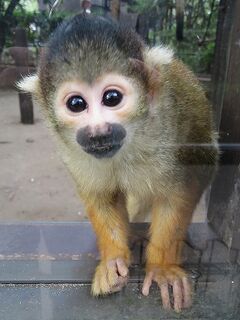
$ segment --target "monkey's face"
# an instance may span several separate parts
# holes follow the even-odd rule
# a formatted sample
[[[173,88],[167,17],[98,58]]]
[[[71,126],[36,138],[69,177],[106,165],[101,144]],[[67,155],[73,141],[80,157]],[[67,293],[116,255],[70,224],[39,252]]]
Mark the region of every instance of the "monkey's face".
[[[62,83],[59,87],[56,94],[56,101],[54,106],[54,110],[56,115],[57,121],[70,130],[78,146],[85,152],[97,158],[108,158],[112,157],[119,151],[126,141],[128,133],[127,126],[127,122],[132,116],[136,114],[136,110],[138,103],[139,91],[136,85],[128,78],[121,75],[111,73],[96,79],[92,84],[78,80],[73,80]]]

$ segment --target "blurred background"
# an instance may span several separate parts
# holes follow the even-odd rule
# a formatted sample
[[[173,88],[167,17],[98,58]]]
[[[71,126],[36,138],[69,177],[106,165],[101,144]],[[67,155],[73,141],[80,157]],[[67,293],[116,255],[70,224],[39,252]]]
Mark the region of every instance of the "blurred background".
[[[118,20],[122,24],[136,30],[148,44],[153,45],[161,43],[167,44],[174,48],[178,55],[196,72],[209,74],[212,69],[213,62],[219,4],[220,0],[94,0],[90,1],[72,0],[47,1],[41,0],[37,1],[23,0],[1,1],[0,2],[0,55],[2,64],[11,64],[14,62],[13,57],[9,48],[16,45],[16,40],[13,35],[15,28],[22,28],[26,31],[26,35],[31,56],[29,63],[31,65],[35,65],[39,50],[50,34],[62,20],[79,12],[87,10],[95,15],[110,16]]]

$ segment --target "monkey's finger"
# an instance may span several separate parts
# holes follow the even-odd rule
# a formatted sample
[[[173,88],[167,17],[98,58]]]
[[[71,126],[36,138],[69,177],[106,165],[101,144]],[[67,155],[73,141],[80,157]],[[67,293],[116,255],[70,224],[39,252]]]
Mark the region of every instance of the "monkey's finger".
[[[101,293],[102,294],[107,294],[111,292],[111,289],[112,285],[116,283],[117,281],[116,273],[113,271],[114,272],[109,272],[109,270],[104,266],[102,269],[101,275],[100,273],[99,276],[99,285]]]
[[[189,308],[192,304],[192,287],[191,283],[187,277],[184,277],[182,280],[183,288],[183,292],[184,296],[183,301],[184,302],[183,307],[185,308]]]
[[[151,272],[149,272],[145,277],[143,284],[142,290],[142,294],[145,296],[148,296],[150,287],[152,283],[153,273]]]
[[[110,286],[111,287],[118,284],[118,279],[119,277],[117,271],[117,267],[115,263],[109,266],[108,264],[107,271],[107,279]]]
[[[109,288],[106,277],[106,273],[104,271],[104,267],[103,269],[101,265],[99,265],[96,270],[92,285],[92,293],[95,297],[96,296],[103,294],[106,294],[109,290]]]
[[[109,260],[106,265],[108,272],[117,274],[117,270],[118,272],[117,267],[116,260]]]
[[[96,276],[93,280],[91,289],[92,295],[96,296],[100,295],[101,291],[100,286],[99,279],[96,278]]]
[[[180,312],[182,310],[183,306],[183,291],[182,284],[181,280],[175,280],[173,283],[173,291],[174,305],[174,309],[176,312]]]
[[[129,271],[127,266],[123,259],[121,258],[117,258],[117,261],[116,259],[118,273],[123,277],[126,277],[127,276]]]
[[[118,270],[116,269],[117,265],[116,267],[116,262],[114,259],[112,260],[107,261],[107,268],[109,269],[111,269]]]
[[[111,288],[111,292],[117,292],[121,290],[127,283],[128,281],[128,277],[120,277],[122,276],[118,277],[118,279],[117,284],[116,284]]]
[[[163,307],[165,309],[169,309],[167,310],[171,309],[171,305],[170,300],[168,284],[166,283],[159,285],[160,288],[161,296]]]

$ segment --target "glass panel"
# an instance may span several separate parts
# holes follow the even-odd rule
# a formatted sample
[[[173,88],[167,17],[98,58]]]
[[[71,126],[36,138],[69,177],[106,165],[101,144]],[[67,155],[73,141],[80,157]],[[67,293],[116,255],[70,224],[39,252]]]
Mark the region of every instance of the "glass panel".
[[[159,0],[25,1],[0,1],[0,250],[0,305],[3,319],[103,319],[131,319],[156,319],[161,313],[161,319],[239,319],[240,306],[239,271],[240,227],[239,208],[240,174],[239,93],[240,77],[239,58],[240,2],[221,0]],[[76,33],[73,43],[62,50],[57,41],[52,45],[52,60],[43,71],[38,69],[40,56],[47,57],[46,44],[49,36],[63,20],[71,18],[79,12],[100,26],[94,32],[93,41],[86,51],[75,49],[76,42],[82,45],[90,33],[87,21],[83,32],[76,23],[71,31]],[[121,288],[127,277],[120,275],[128,263],[124,226],[126,208],[130,217],[129,247],[132,255],[127,286],[120,292],[97,300],[90,296],[92,280],[101,255],[103,261],[114,262],[114,274],[121,283],[113,284],[106,292]],[[176,61],[175,57],[183,61],[195,74],[213,108],[213,119],[220,150],[217,173],[211,183],[202,182],[214,166],[213,138],[208,133],[209,117],[204,116],[203,96],[195,80],[188,82],[192,75]],[[184,244],[181,262],[193,284],[193,305],[180,313],[163,309],[165,290],[171,295],[164,300],[173,309],[187,303],[188,289],[183,275],[175,266],[180,263],[180,247]],[[41,90],[45,92],[40,99],[17,89],[16,82],[37,71],[42,80]],[[135,37],[128,38],[128,31],[118,38],[112,35],[110,19],[117,20],[122,28],[135,30],[143,40],[145,45]],[[142,294],[145,277],[146,251],[148,258],[148,275],[158,274],[147,298]],[[96,237],[78,193],[83,194],[99,238]],[[58,101],[48,108],[50,116],[57,117],[51,123],[45,122],[46,104],[53,97]],[[185,213],[191,205],[194,212],[186,236],[183,242],[184,229],[188,224]],[[54,91],[54,87],[67,79],[74,82],[75,87]],[[63,135],[62,148],[68,148],[68,154],[61,159],[61,148],[57,147],[59,142],[52,132]],[[109,273],[98,282],[99,288],[110,282]],[[75,161],[68,172],[65,164],[74,157]],[[64,28],[58,38],[69,40]],[[33,83],[25,82],[25,89],[33,90]],[[78,189],[69,171],[80,181]],[[168,45],[151,52],[146,48]],[[204,184],[203,192],[198,196],[198,185]],[[105,180],[105,189],[100,192],[98,186]],[[57,64],[50,78],[47,73]],[[70,79],[66,76],[73,63]],[[106,69],[111,81],[104,78]],[[100,23],[109,25],[103,31]],[[90,202],[86,196],[89,185]],[[81,164],[87,157],[86,168]],[[71,91],[63,96],[59,92]],[[134,97],[140,92],[139,101]],[[149,233],[149,225],[153,219],[153,223]],[[100,15],[106,20],[97,20]]]

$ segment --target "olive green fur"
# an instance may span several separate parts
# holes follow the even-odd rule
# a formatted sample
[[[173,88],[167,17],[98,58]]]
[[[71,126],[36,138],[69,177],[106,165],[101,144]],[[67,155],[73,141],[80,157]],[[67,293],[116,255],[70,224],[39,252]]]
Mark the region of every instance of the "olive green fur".
[[[125,36],[129,39],[122,44],[122,51],[118,51],[118,47],[112,37],[111,44],[95,37],[95,43],[86,39],[79,44],[65,42],[63,51],[53,55],[48,44],[43,52],[38,71],[40,81],[38,91],[36,95],[55,131],[60,138],[63,157],[82,194],[98,195],[99,190],[109,193],[116,193],[119,189],[125,194],[133,194],[138,198],[148,198],[157,194],[167,194],[183,189],[188,189],[191,181],[197,179],[199,186],[199,195],[213,179],[218,157],[217,138],[214,128],[211,108],[199,83],[194,75],[182,62],[174,58],[169,63],[163,64],[151,65],[144,60],[148,49],[136,35],[131,33]],[[123,146],[122,150],[111,159],[98,161],[80,151],[80,147],[69,136],[70,132],[56,117],[53,106],[56,90],[63,81],[78,79],[89,83],[109,72],[115,72],[128,77],[136,84],[139,97],[135,115],[131,115],[123,124],[127,132],[132,132],[131,141]],[[127,47],[131,36],[136,43],[136,54],[133,47],[129,54]]]

